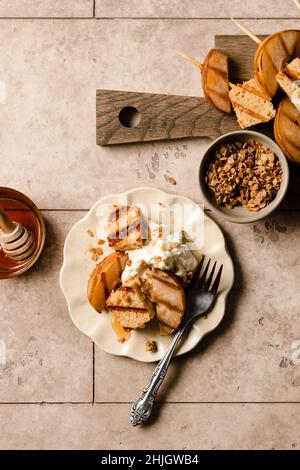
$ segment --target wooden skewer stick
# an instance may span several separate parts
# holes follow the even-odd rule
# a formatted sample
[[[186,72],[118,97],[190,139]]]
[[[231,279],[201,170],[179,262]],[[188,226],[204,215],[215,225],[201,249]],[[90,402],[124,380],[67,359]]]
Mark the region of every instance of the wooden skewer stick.
[[[179,51],[177,51],[175,52],[189,62],[196,66],[202,70],[204,66],[202,64],[191,57]]]
[[[231,20],[246,34],[255,42],[258,44],[260,44],[262,41],[253,33],[246,27],[233,18],[231,16]]]
[[[299,0],[294,0],[294,2],[300,11],[300,5]]]
[[[177,51],[175,52],[178,54],[186,60],[202,70],[203,70],[204,67],[205,66],[191,57],[181,52]],[[231,88],[235,86],[233,83],[229,82],[229,85]]]

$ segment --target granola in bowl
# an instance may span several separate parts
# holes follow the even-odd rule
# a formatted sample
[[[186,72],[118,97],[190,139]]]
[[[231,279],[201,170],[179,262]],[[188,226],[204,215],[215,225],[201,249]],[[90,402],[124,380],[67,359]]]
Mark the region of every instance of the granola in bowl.
[[[220,144],[206,165],[205,174],[205,182],[217,205],[232,208],[240,204],[249,211],[258,211],[266,207],[276,196],[281,186],[283,171],[279,160],[274,150],[263,144],[251,139],[246,141],[234,141]]]

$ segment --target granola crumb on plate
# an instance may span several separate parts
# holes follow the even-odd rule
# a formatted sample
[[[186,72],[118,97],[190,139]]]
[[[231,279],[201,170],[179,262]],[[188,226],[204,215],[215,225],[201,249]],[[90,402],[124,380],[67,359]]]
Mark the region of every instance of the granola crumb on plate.
[[[147,338],[145,338],[145,350],[148,352],[156,352],[157,350],[157,346],[156,342]]]
[[[92,255],[91,259],[96,262],[98,261],[101,256],[102,256],[103,252],[102,248],[98,247],[92,247],[94,248],[90,248],[90,250],[89,250]]]
[[[171,185],[176,185],[177,183],[175,179],[175,178],[172,177],[167,175],[164,175],[166,182]]]

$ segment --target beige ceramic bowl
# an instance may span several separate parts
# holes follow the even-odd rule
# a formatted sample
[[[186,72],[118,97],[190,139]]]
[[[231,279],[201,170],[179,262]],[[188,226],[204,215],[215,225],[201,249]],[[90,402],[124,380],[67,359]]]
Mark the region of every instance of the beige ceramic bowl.
[[[252,223],[265,217],[275,210],[284,198],[288,187],[289,179],[289,167],[285,155],[277,144],[270,138],[258,132],[252,131],[244,131],[240,131],[230,132],[216,139],[207,149],[201,161],[199,170],[200,188],[202,195],[204,204],[225,219],[231,222],[238,223]],[[215,202],[205,182],[205,174],[206,166],[209,160],[213,155],[217,147],[226,142],[241,141],[246,141],[249,140],[254,140],[267,146],[275,152],[280,162],[283,172],[283,179],[279,190],[273,201],[267,206],[259,211],[255,212],[249,211],[242,206],[237,206],[232,209],[227,208],[223,206],[218,206]]]

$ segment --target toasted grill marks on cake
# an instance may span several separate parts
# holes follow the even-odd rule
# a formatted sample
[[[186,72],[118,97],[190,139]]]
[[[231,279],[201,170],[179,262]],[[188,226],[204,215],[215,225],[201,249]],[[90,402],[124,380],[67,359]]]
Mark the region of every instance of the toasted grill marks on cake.
[[[140,222],[141,221],[137,220],[130,225],[118,230],[115,232],[109,233],[108,237],[111,241],[112,245],[120,241],[120,239],[124,239],[129,235],[136,231],[140,231]]]
[[[128,212],[130,206],[116,206],[114,205],[112,210],[108,217],[109,222],[114,222],[120,218],[123,214]]]
[[[236,113],[238,122],[242,129],[258,124],[262,122],[267,122],[275,117],[276,112],[271,101],[270,97],[260,85],[255,78],[254,78],[242,84],[234,85],[229,93],[229,97]]]
[[[136,277],[130,279],[119,288],[111,293],[106,304],[107,308],[111,313],[115,320],[117,320],[123,328],[130,328],[134,329],[139,328],[143,328],[147,322],[153,318],[155,314],[154,308],[145,296],[142,291],[139,284],[139,279]]]
[[[288,65],[281,71],[276,75],[277,81],[281,87],[285,92],[291,101],[300,113],[300,58],[296,58]]]
[[[151,302],[155,303],[157,316],[159,322],[167,327],[167,330],[169,334],[180,326],[184,315],[185,307],[185,294],[180,282],[176,277],[167,272],[158,269],[148,268],[143,273],[141,277],[142,287],[143,292],[147,295]]]
[[[175,290],[181,290],[181,286],[179,282],[175,281],[175,279],[174,278],[170,276],[164,271],[159,272],[159,270],[156,270],[160,273],[159,274],[155,274],[155,271],[148,275],[152,278],[151,279],[164,283],[168,288]]]
[[[278,82],[276,79],[276,74],[285,67],[286,64],[295,56],[299,55],[300,31],[298,30],[285,30],[267,37],[258,47],[254,59],[254,69],[255,75],[260,84],[263,86],[271,97],[275,96],[278,89]]]
[[[108,217],[108,240],[109,246],[117,250],[128,250],[142,247],[143,244],[148,235],[148,231],[147,224],[140,209],[135,206],[121,206],[113,205],[110,213]]]
[[[242,83],[244,84],[237,84],[236,86],[247,91],[249,91],[249,93],[251,93],[263,99],[265,99],[267,95],[266,96],[266,92],[252,86],[247,82]]]
[[[256,124],[262,122],[267,122],[270,120],[269,119],[256,112],[251,109],[245,107],[237,102],[232,100],[232,104],[236,112],[237,115],[239,109],[240,114],[246,114],[254,118],[258,121]],[[241,123],[239,121],[239,123],[241,126],[242,127]],[[245,127],[249,127],[249,124],[248,126]],[[250,125],[255,125],[253,124],[252,124]],[[245,121],[245,116],[244,119]]]

